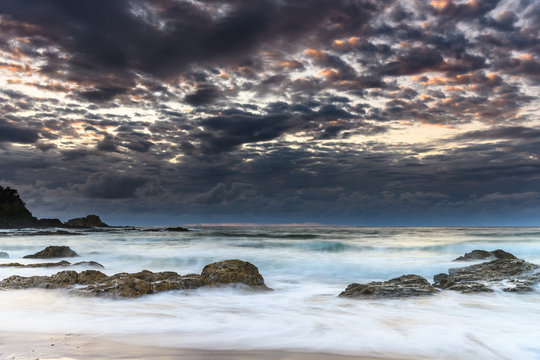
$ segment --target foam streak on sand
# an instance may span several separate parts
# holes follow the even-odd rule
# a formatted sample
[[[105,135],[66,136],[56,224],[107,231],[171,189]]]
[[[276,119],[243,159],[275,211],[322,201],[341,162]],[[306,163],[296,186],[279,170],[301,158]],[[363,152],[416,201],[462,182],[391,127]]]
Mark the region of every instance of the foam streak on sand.
[[[387,280],[406,274],[417,274],[431,281],[434,275],[455,267],[470,265],[451,262],[455,258],[475,249],[493,250],[501,248],[530,262],[540,264],[540,229],[528,228],[473,229],[469,228],[268,228],[228,228],[200,228],[192,232],[172,233],[115,229],[102,233],[78,231],[85,236],[39,236],[16,235],[14,231],[0,237],[0,250],[9,253],[10,259],[0,259],[0,263],[17,262],[22,264],[47,260],[22,258],[51,245],[67,245],[81,256],[77,261],[97,261],[106,267],[99,270],[111,275],[120,272],[157,271],[174,271],[180,274],[199,273],[206,264],[227,259],[243,259],[257,266],[271,292],[255,292],[239,288],[202,288],[195,290],[169,291],[134,299],[117,299],[79,295],[73,291],[37,289],[0,291],[0,332],[52,334],[83,334],[69,337],[71,343],[85,338],[87,350],[111,340],[141,346],[142,352],[156,348],[188,354],[177,349],[206,349],[209,358],[241,358],[248,353],[264,359],[301,358],[299,353],[328,353],[349,356],[444,359],[505,359],[538,360],[540,356],[540,306],[540,288],[525,294],[506,293],[464,294],[447,290],[429,297],[361,300],[336,297],[350,284]],[[0,267],[0,279],[15,275],[50,275],[64,269],[52,268]],[[0,349],[0,354],[13,354],[16,350],[4,334]],[[59,352],[60,347],[47,345],[56,357],[77,357]],[[19,342],[24,345],[24,335],[20,335]]]

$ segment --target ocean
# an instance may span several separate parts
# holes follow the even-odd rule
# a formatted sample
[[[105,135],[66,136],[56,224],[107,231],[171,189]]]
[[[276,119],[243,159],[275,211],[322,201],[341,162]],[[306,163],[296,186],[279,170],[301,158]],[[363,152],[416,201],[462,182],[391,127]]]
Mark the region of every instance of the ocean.
[[[382,281],[405,274],[418,274],[431,281],[435,275],[451,268],[473,264],[451,262],[455,258],[474,249],[494,250],[502,249],[530,262],[540,264],[540,228],[509,228],[307,227],[227,227],[197,227],[188,232],[154,232],[120,229],[103,232],[82,232],[83,236],[29,236],[15,230],[1,230],[0,235],[0,251],[9,253],[10,259],[0,259],[0,263],[34,263],[47,260],[21,259],[50,245],[67,245],[82,256],[75,261],[93,260],[103,264],[108,275],[121,272],[156,271],[175,271],[181,274],[199,273],[206,264],[227,259],[241,259],[255,264],[273,292],[257,292],[235,287],[172,291],[130,299],[85,296],[65,290],[0,290],[0,332],[69,333],[119,339],[123,342],[157,346],[202,349],[288,350],[356,355],[425,357],[435,359],[540,359],[540,287],[533,292],[520,294],[502,292],[471,294],[443,291],[433,296],[402,299],[367,300],[339,298],[338,294],[353,282]],[[0,279],[15,275],[50,275],[65,269],[53,268],[16,268],[0,267]]]

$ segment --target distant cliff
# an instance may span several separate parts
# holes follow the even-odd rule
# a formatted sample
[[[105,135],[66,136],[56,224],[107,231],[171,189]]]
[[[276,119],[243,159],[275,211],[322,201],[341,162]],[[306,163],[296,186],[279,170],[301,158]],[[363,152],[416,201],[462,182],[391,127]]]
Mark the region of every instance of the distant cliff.
[[[18,194],[17,190],[9,187],[4,188],[0,185],[0,228],[13,228],[58,227],[104,227],[108,226],[100,220],[98,216],[94,215],[90,215],[85,218],[79,218],[70,220],[65,224],[57,219],[36,219],[26,207],[24,203]]]

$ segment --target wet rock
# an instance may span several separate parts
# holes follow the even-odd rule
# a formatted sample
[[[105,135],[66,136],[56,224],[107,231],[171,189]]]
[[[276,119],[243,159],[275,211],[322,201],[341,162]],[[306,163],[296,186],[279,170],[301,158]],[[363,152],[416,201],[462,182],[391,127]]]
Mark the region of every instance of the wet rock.
[[[372,282],[365,284],[359,284],[355,283],[351,284],[339,295],[340,297],[359,298],[369,299],[378,298],[397,298],[418,296],[431,295],[439,291],[431,286],[425,278],[417,275],[405,275],[383,282]]]
[[[265,285],[263,277],[260,274],[257,267],[251,263],[235,259],[233,260],[227,260],[206,265],[201,272],[201,276],[207,281],[208,285],[219,285],[235,283],[242,283],[254,289],[270,289]]]
[[[63,260],[63,261],[51,263],[44,263],[30,264],[10,263],[4,264],[0,264],[0,267],[13,267],[28,268],[49,267],[64,267],[69,266],[72,264],[70,262]]]
[[[29,277],[13,276],[0,281],[0,288],[9,289],[16,289],[37,287],[42,288],[69,288],[79,292],[97,295],[104,295],[118,297],[138,297],[149,294],[172,290],[193,289],[205,286],[214,286],[235,283],[243,283],[255,289],[268,289],[256,267],[250,263],[237,260],[229,260],[208,265],[203,271],[203,275],[196,274],[180,275],[175,272],[160,272],[156,273],[146,270],[133,274],[121,273],[110,276],[95,270],[86,270],[78,274],[74,271],[63,271],[51,276],[37,276]],[[84,285],[78,287],[74,285]]]
[[[190,231],[189,229],[182,227],[168,227],[170,228],[166,228],[165,231],[174,232],[185,232]],[[154,231],[152,230],[146,230],[149,231]]]
[[[78,278],[78,284],[84,285],[88,285],[97,283],[102,282],[108,278],[109,277],[105,274],[99,271],[95,270],[86,270],[79,273]]]
[[[143,295],[151,294],[153,290],[152,284],[146,281],[134,277],[129,274],[124,273],[122,274],[117,274],[111,277],[108,277],[103,281],[83,289],[83,291],[90,292],[96,295],[107,295],[117,297],[128,297],[130,298],[139,297]]]
[[[493,292],[493,289],[492,289],[481,283],[475,282],[465,282],[467,283],[450,284],[449,283],[445,289],[449,290],[458,291],[462,293],[472,293],[489,292]]]
[[[86,217],[70,219],[64,224],[68,227],[77,228],[82,228],[103,227],[108,227],[108,225],[102,222],[98,215],[87,215]]]
[[[540,282],[540,273],[536,270],[540,269],[540,266],[525,261],[517,258],[511,254],[501,250],[490,251],[490,256],[499,257],[494,260],[460,268],[450,268],[448,274],[439,274],[434,276],[434,286],[439,288],[458,291],[465,293],[486,292],[493,291],[492,287],[499,287],[503,286],[503,282],[512,282],[517,285],[513,287],[506,287],[503,291],[518,292],[523,292],[532,290],[531,286]]]
[[[78,262],[71,265],[74,266],[84,266],[100,268],[104,268],[105,267],[101,264],[97,262],[93,261],[80,261],[82,262]]]
[[[474,250],[459,257],[452,261],[462,261],[481,260],[490,258],[503,259],[518,259],[513,255],[503,250],[499,249],[493,251],[479,250]]]
[[[50,246],[37,253],[31,255],[27,255],[22,258],[54,258],[71,257],[75,257],[79,256],[78,254],[66,246]]]
[[[0,258],[9,258],[9,254],[6,252],[0,252]]]
[[[43,219],[38,219],[36,224],[38,228],[39,227],[64,227],[64,225],[59,219],[55,219],[41,218]]]

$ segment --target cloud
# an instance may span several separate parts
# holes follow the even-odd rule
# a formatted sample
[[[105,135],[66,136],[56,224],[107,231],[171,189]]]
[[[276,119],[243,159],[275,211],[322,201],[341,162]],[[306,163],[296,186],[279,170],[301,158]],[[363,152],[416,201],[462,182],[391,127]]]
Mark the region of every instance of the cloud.
[[[5,142],[28,144],[36,143],[39,139],[39,135],[38,131],[29,128],[21,127],[12,124],[0,118],[0,143]]]
[[[73,185],[72,188],[77,191],[82,193],[86,196],[94,198],[113,199],[120,199],[133,197],[139,188],[148,182],[149,180],[138,176],[134,176],[118,173],[96,173],[89,176],[88,177],[85,183],[78,185]]]

